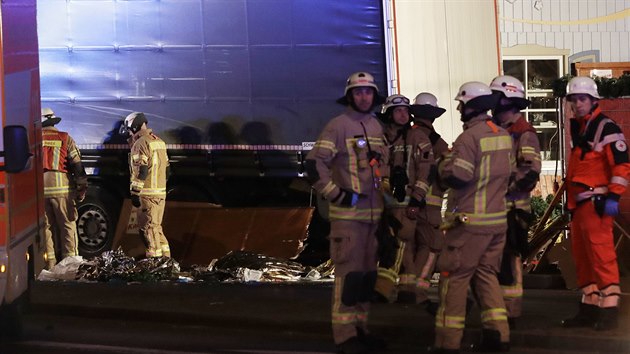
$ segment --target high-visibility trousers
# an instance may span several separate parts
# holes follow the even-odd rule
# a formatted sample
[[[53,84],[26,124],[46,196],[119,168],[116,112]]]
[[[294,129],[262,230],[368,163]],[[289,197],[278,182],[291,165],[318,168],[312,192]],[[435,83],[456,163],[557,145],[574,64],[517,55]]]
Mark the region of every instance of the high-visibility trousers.
[[[341,220],[331,220],[330,245],[330,256],[335,268],[335,275],[332,302],[332,327],[334,343],[339,344],[357,335],[357,328],[361,328],[364,332],[368,332],[367,323],[370,306],[370,301],[376,280],[377,256],[377,240],[375,235],[378,224]]]
[[[481,310],[481,322],[484,329],[494,330],[500,332],[500,342],[509,342],[509,327],[507,321],[507,313],[496,274],[498,273],[505,240],[505,232],[498,233],[480,234],[468,232],[462,224],[447,231],[445,239],[445,246],[438,261],[438,266],[441,272],[439,287],[440,304],[435,318],[436,328],[435,347],[445,349],[460,349],[465,323],[467,294],[470,285],[478,300]]]
[[[170,249],[168,241],[163,233],[162,224],[163,217],[165,206],[165,198],[142,196],[140,198],[141,205],[137,212],[138,225],[141,236],[146,242],[146,257],[162,257],[160,256],[170,257]]]
[[[45,234],[46,256],[49,267],[54,265],[57,261],[56,255],[60,255],[62,259],[70,256],[74,256],[78,255],[78,241],[76,223],[78,216],[75,202],[69,195],[44,198],[45,208]]]

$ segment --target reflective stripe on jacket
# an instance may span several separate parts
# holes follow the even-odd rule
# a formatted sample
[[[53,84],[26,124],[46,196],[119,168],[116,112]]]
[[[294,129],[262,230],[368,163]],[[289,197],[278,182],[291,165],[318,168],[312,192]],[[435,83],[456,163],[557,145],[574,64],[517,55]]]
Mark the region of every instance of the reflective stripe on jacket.
[[[132,145],[130,156],[130,170],[131,174],[130,183],[130,189],[132,194],[137,194],[141,196],[150,196],[164,198],[166,197],[166,169],[169,164],[166,145],[158,136],[153,133],[151,129],[140,130]],[[141,178],[141,166],[146,166],[147,170],[147,174],[145,178]]]
[[[494,125],[488,116],[484,114],[473,118],[464,124],[464,130],[458,137],[453,145],[452,153],[446,156],[440,165],[441,179],[455,192],[449,192],[449,208],[447,212],[457,216],[466,216],[468,221],[464,224],[468,227],[474,228],[476,232],[504,232],[507,228],[505,196],[507,192],[508,182],[515,168],[515,163],[512,153],[512,139],[505,130]]]
[[[581,119],[576,119],[571,123],[575,126],[572,134],[573,147],[571,151],[567,173],[567,203],[569,209],[574,209],[577,205],[577,197],[580,193],[597,188],[607,187],[609,195],[613,195],[619,198],[626,190],[630,176],[630,165],[627,144],[625,137],[616,123],[601,113],[599,106],[591,114]]]
[[[376,223],[380,219],[383,208],[383,197],[378,184],[378,174],[385,171],[380,170],[388,153],[383,140],[383,131],[381,125],[373,115],[356,112],[348,107],[345,112],[329,121],[318,138],[312,150],[308,154],[305,160],[313,162],[318,176],[310,176],[313,180],[313,187],[329,201],[339,195],[341,188],[361,195],[355,207],[341,207],[331,203],[328,217],[332,220],[353,220],[372,223]],[[379,166],[369,166],[368,155],[370,149],[380,157]],[[367,132],[367,140],[364,138]]]

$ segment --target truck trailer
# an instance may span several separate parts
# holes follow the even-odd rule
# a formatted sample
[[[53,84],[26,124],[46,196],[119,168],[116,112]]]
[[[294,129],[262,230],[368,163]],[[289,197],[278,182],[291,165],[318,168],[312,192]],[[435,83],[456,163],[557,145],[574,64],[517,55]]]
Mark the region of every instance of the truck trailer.
[[[422,90],[454,93],[463,80],[489,80],[498,73],[496,27],[486,19],[496,20],[495,1],[440,1],[422,5],[390,0],[317,1],[303,0],[154,0],[150,1],[80,0],[38,0],[39,45],[41,61],[42,105],[53,109],[63,120],[59,126],[78,142],[90,181],[86,200],[80,204],[78,226],[80,251],[83,256],[97,255],[111,247],[123,200],[129,196],[128,144],[117,132],[123,117],[136,110],[146,113],[151,128],[166,141],[171,165],[167,200],[207,202],[227,207],[309,206],[319,199],[313,195],[305,177],[303,160],[326,122],[344,108],[334,102],[342,95],[346,78],[355,71],[372,72],[383,96],[399,91],[401,81],[411,98]],[[464,43],[470,42],[470,33],[490,43],[491,50],[480,49],[492,59],[483,65],[467,58],[465,67],[445,70],[450,65],[409,70],[418,61],[425,63],[430,56],[435,64],[450,61],[457,65]],[[456,13],[452,21],[430,21],[432,37],[420,41],[430,53],[397,49],[397,44],[412,45],[423,25],[409,17],[411,10],[426,20]],[[483,13],[466,21],[475,24],[477,31],[465,31],[453,36],[464,13]],[[309,237],[325,236],[326,227],[314,227]],[[445,74],[440,83],[416,79],[433,77],[436,72]],[[404,30],[396,32],[396,13]],[[313,223],[326,222],[316,212]],[[455,134],[449,121],[447,136]],[[443,98],[447,108],[453,97]]]

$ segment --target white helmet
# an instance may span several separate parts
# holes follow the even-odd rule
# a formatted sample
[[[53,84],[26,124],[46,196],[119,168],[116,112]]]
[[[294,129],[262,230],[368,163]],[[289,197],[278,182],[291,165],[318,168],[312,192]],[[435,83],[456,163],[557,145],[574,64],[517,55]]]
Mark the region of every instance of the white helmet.
[[[439,107],[437,103],[437,97],[434,95],[430,93],[426,92],[422,92],[415,97],[414,102],[415,105],[430,105],[434,107]]]
[[[148,123],[148,122],[144,113],[138,112],[133,112],[127,116],[124,121],[119,130],[120,135],[128,135],[137,133],[140,129],[144,123]]]
[[[410,106],[410,101],[406,96],[399,94],[394,94],[387,97],[384,104],[383,103],[382,112],[383,113],[387,112],[387,110],[393,107],[401,106],[408,107]]]
[[[466,104],[470,101],[476,98],[484,96],[489,96],[493,95],[492,91],[489,86],[481,82],[475,81],[465,83],[460,87],[456,96],[454,99],[460,101],[464,104]]]
[[[599,95],[597,85],[593,79],[589,77],[582,77],[578,76],[573,78],[568,82],[566,92],[567,97],[574,94],[586,94],[596,99],[602,98]]]
[[[461,111],[461,120],[465,122],[475,116],[495,108],[499,100],[500,96],[492,91],[489,86],[481,82],[474,81],[472,82],[468,82],[462,85],[458,91],[458,93],[455,98],[463,104],[464,109],[472,109],[469,112]]]
[[[358,87],[371,87],[375,89],[377,94],[379,90],[372,75],[366,72],[357,72],[350,75],[347,80],[345,88],[344,95],[347,95],[349,91],[353,88]]]
[[[507,75],[498,76],[493,79],[490,85],[491,90],[502,92],[507,98],[525,98],[525,92],[524,85],[517,79],[512,76]]]
[[[42,127],[44,127],[53,126],[57,124],[61,121],[60,117],[55,116],[54,111],[50,108],[41,108],[41,119]]]
[[[51,108],[45,107],[41,109],[41,116],[52,116],[54,115],[54,111]]]
[[[499,107],[496,108],[500,111],[506,111],[511,109],[511,107],[515,107],[519,110],[523,110],[529,106],[531,102],[525,98],[525,89],[523,84],[519,80],[512,76],[506,75],[498,76],[493,79],[490,85],[491,90],[501,94],[510,101],[510,104],[502,105],[503,110]]]
[[[442,115],[446,110],[438,106],[437,100],[436,96],[428,92],[422,92],[416,96],[413,104],[410,109],[415,118],[421,118],[430,119],[432,120]]]

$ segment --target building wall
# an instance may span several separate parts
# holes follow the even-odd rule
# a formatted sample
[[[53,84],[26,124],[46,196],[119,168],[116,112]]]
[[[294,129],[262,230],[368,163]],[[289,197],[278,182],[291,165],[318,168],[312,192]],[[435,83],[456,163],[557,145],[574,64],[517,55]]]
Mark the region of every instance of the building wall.
[[[507,48],[519,45],[536,45],[561,49],[568,49],[572,55],[583,53],[574,61],[596,61],[607,62],[630,61],[630,0],[499,0],[499,28],[501,35],[501,48]]]
[[[454,98],[460,86],[467,81],[480,81],[488,83],[499,73],[500,65],[497,25],[497,10],[494,0],[439,0],[425,1],[393,0],[394,14],[392,20],[395,24],[395,48],[397,60],[397,75],[394,89],[412,99],[421,92],[426,91],[433,93],[438,99],[438,104],[448,111],[435,122],[436,129],[448,143],[452,143],[462,130],[462,125]]]

